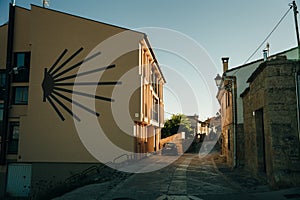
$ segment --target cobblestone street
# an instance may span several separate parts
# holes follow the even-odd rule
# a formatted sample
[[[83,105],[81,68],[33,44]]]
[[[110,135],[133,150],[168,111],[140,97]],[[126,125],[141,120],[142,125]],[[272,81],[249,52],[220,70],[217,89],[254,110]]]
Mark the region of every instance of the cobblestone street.
[[[89,200],[136,199],[150,200],[185,199],[206,199],[210,200],[217,199],[264,199],[268,198],[277,199],[286,199],[291,196],[294,199],[299,199],[300,190],[296,189],[292,191],[287,191],[285,196],[282,190],[280,194],[270,190],[263,180],[259,180],[252,177],[244,171],[239,169],[232,170],[226,166],[225,161],[222,156],[217,153],[211,153],[199,159],[199,154],[185,154],[169,166],[153,172],[132,174],[131,176],[126,176],[122,179],[108,181],[103,183],[88,185],[75,190],[55,199],[56,200],[68,200],[85,199]],[[144,167],[149,167],[166,162],[172,157],[168,156],[153,155],[147,158],[147,166],[143,161]]]

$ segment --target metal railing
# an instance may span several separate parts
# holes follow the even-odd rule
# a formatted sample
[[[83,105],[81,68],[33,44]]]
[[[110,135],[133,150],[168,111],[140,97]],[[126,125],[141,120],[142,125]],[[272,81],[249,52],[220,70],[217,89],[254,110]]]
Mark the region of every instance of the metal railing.
[[[127,164],[130,161],[135,159],[134,155],[123,154],[119,156],[115,158],[114,158],[112,162],[110,161],[99,166],[95,165],[91,166],[88,168],[67,178],[64,182],[68,184],[72,184],[77,182],[88,177],[90,175],[100,174],[104,168],[108,167],[107,166]],[[117,160],[123,158],[125,157],[124,161],[117,163]]]

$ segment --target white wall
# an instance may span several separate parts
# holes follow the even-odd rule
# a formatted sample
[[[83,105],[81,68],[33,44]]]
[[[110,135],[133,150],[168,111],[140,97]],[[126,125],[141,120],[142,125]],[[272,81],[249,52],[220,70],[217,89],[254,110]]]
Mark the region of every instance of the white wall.
[[[240,96],[243,92],[249,85],[247,82],[248,79],[263,61],[259,59],[259,61],[251,63],[247,65],[239,67],[236,69],[231,70],[225,74],[228,76],[234,76],[236,77],[237,85],[237,123],[239,124],[243,123],[243,102],[241,97]],[[289,59],[293,60],[298,58],[298,48],[294,48],[275,55],[273,56],[280,55],[286,55],[288,60]]]

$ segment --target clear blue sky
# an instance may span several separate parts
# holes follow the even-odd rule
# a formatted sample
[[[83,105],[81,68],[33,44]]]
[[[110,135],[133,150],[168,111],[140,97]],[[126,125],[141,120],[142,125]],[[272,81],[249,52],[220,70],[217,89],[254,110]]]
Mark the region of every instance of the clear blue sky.
[[[166,87],[171,89],[166,92],[165,99],[166,111],[173,113],[198,114],[202,120],[213,115],[217,112],[216,89],[213,84],[213,79],[216,73],[221,73],[222,68],[221,57],[226,56],[230,57],[229,64],[230,68],[243,64],[270,32],[287,10],[292,0],[253,0],[249,1],[231,0],[222,1],[200,0],[154,0],[150,1],[136,0],[88,0],[84,1],[74,0],[50,0],[50,9],[57,10],[84,17],[132,29],[143,27],[161,27],[175,30],[188,36],[197,42],[208,54],[213,62],[212,66],[205,66],[206,63],[201,63],[196,67],[201,74],[195,75],[191,66],[186,60],[172,57],[166,53],[157,51],[156,55],[168,82]],[[270,42],[270,53],[273,54],[297,46],[294,24],[293,12],[291,10],[283,21],[267,42]],[[194,101],[190,102],[175,100],[175,96],[180,96],[175,90],[173,96],[171,90],[177,88],[181,87],[172,74],[164,70],[164,65],[171,66],[179,72],[187,81],[195,91],[195,96]],[[0,0],[0,25],[7,21],[8,9],[9,0]],[[31,4],[41,5],[42,0],[16,0],[16,5],[29,8]],[[250,61],[256,60],[262,57],[263,46],[258,52]],[[300,0],[296,0],[299,10],[300,4]],[[195,100],[199,105],[195,109]],[[156,40],[149,35],[151,41]]]

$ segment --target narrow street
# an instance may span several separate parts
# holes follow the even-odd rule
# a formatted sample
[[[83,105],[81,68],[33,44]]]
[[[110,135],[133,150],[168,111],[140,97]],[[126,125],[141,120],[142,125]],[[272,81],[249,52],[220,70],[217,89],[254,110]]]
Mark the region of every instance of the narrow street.
[[[219,199],[264,199],[268,198],[279,199],[288,199],[281,194],[276,194],[270,191],[263,181],[259,181],[243,171],[238,169],[232,170],[225,165],[223,157],[217,153],[211,153],[199,159],[199,154],[183,154],[180,158],[170,165],[166,167],[156,171],[148,173],[137,173],[125,178],[122,180],[112,181],[96,184],[88,185],[75,190],[55,199],[56,200],[74,200],[78,199],[97,200],[127,199],[144,200],[193,199],[206,199],[210,200]],[[151,165],[159,165],[169,161],[169,159],[174,159],[170,156],[153,155],[146,159],[148,164],[142,163],[147,167],[151,167]]]

